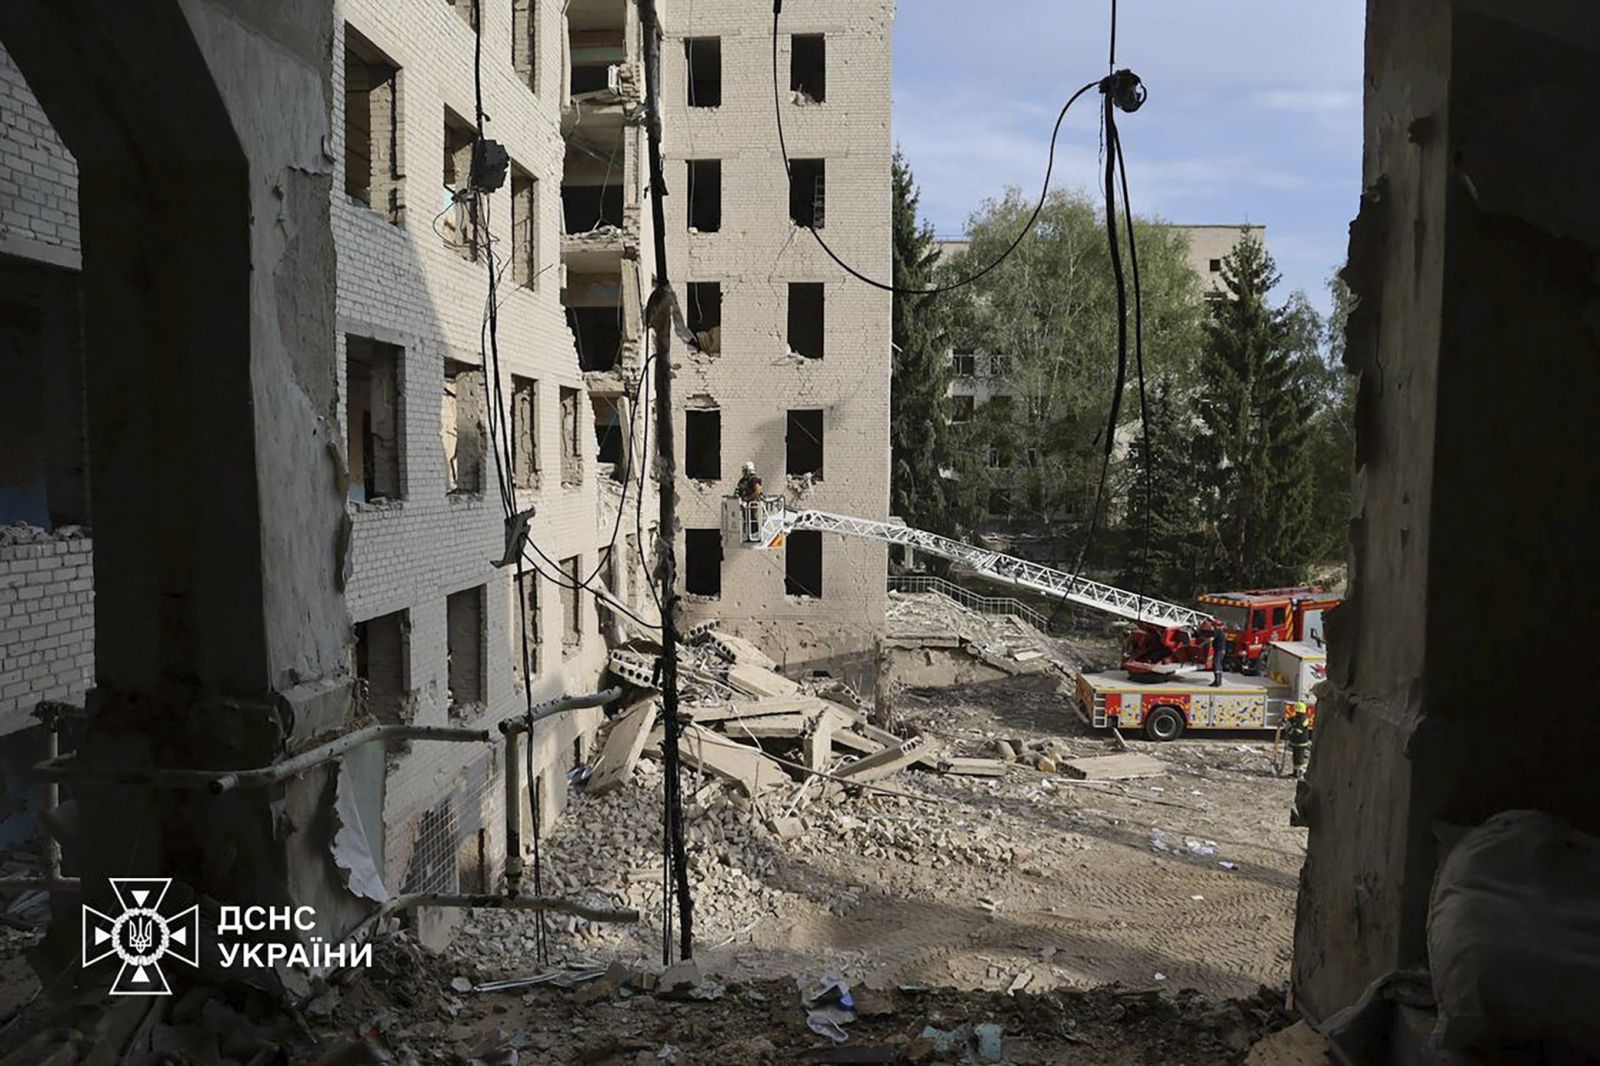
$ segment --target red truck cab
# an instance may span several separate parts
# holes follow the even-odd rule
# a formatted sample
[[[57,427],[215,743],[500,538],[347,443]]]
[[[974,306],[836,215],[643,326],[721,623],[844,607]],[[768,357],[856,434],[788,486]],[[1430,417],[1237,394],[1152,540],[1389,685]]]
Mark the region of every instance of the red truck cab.
[[[1224,668],[1248,674],[1256,673],[1265,650],[1273,641],[1303,641],[1319,646],[1326,646],[1323,623],[1324,612],[1339,604],[1340,599],[1317,585],[1285,588],[1248,590],[1201,595],[1196,600],[1225,625],[1229,651]]]

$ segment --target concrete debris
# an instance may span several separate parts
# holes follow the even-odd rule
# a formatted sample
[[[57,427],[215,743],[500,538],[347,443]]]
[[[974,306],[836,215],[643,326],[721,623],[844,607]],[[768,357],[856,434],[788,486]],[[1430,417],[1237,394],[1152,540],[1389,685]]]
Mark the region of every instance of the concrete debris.
[[[747,663],[737,663],[728,670],[728,681],[735,689],[753,697],[779,697],[795,695],[800,689],[797,683],[765,667]]]
[[[1069,776],[1082,780],[1119,780],[1159,776],[1164,776],[1168,771],[1166,764],[1156,758],[1138,754],[1117,754],[1071,759],[1063,763]]]
[[[647,696],[620,714],[610,730],[598,764],[591,775],[586,786],[591,793],[604,793],[630,780],[655,723],[658,707],[654,696]]]

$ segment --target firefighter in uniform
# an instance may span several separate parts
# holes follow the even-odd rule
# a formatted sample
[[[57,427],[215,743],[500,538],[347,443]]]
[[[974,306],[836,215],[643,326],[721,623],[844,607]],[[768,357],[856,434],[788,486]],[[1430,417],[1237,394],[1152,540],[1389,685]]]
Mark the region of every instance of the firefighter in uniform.
[[[1291,756],[1293,774],[1296,779],[1303,779],[1311,745],[1312,723],[1306,703],[1301,699],[1286,704],[1284,712],[1284,732]]]

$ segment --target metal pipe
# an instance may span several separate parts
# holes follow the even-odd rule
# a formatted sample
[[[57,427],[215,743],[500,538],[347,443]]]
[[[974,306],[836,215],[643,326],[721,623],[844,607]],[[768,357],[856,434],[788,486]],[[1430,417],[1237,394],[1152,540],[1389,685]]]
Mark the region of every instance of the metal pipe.
[[[522,770],[520,756],[520,734],[515,731],[507,731],[505,737],[505,842],[506,853],[505,868],[506,892],[514,896],[520,889],[522,870],[521,834],[522,806]]]
[[[614,686],[594,693],[560,697],[535,705],[531,711],[509,717],[499,723],[498,728],[503,735],[510,737],[528,731],[530,720],[534,723],[564,712],[577,709],[602,706],[614,702],[622,697],[625,691],[622,686]]]
[[[365,744],[382,741],[424,739],[457,742],[487,742],[490,736],[489,730],[393,724],[372,724],[285,760],[265,767],[232,771],[177,769],[125,771],[83,771],[77,766],[75,757],[60,757],[39,763],[33,768],[35,773],[46,780],[64,780],[81,783],[203,789],[219,794],[238,788],[255,788],[277,783]]]

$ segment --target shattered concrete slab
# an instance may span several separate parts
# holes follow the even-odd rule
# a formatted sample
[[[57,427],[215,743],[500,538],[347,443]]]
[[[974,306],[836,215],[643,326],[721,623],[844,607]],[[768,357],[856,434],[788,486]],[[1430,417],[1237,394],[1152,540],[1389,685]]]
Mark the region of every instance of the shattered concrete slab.
[[[587,787],[591,792],[603,793],[631,780],[633,771],[651,735],[658,711],[654,696],[647,696],[619,715],[608,736],[598,766],[590,778]]]
[[[737,663],[728,670],[728,682],[732,687],[753,697],[774,697],[793,696],[801,690],[799,684],[767,668],[750,664]]]
[[[1120,780],[1166,775],[1168,767],[1158,759],[1140,754],[1115,754],[1072,759],[1066,761],[1063,766],[1068,775],[1083,780]]]

